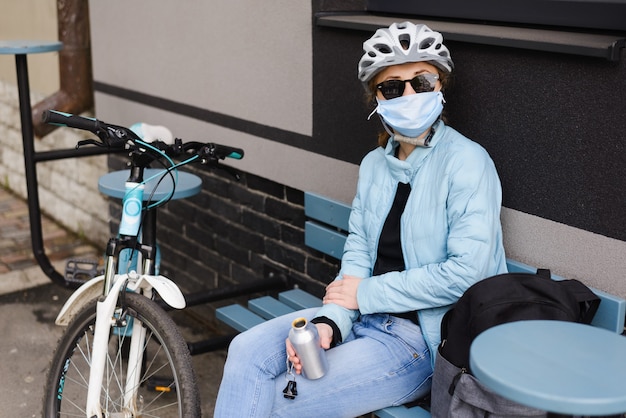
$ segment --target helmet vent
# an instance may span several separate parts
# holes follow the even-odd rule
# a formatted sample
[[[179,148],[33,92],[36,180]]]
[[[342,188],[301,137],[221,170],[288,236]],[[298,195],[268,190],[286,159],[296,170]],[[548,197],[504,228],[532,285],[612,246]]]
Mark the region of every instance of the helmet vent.
[[[407,34],[402,34],[398,37],[398,41],[401,46],[404,50],[408,50],[410,46],[411,42],[411,39],[409,35]]]
[[[392,51],[390,47],[384,44],[376,44],[374,47],[376,50],[383,54],[390,54]]]
[[[429,48],[435,43],[435,39],[431,37],[429,37],[424,39],[420,42],[419,47],[420,50],[424,50]]]

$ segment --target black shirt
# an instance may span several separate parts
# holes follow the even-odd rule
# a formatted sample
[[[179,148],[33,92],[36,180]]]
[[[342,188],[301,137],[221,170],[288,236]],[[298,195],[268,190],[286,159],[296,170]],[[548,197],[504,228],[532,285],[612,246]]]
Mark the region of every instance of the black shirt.
[[[400,235],[400,220],[411,190],[410,184],[398,183],[397,189],[393,204],[386,219],[379,239],[376,262],[373,271],[374,276],[383,274],[392,271],[403,271],[405,268],[405,264],[401,246]]]
[[[374,276],[393,271],[401,271],[405,270],[405,264],[401,244],[401,235],[400,220],[405,208],[411,189],[410,184],[398,183],[397,189],[393,204],[386,219],[382,229],[377,251],[377,259],[373,271]],[[416,311],[399,313],[390,313],[394,316],[408,319],[417,324],[418,323]]]
[[[405,208],[411,189],[410,184],[398,183],[398,185],[394,201],[383,226],[379,240],[377,252],[377,258],[373,270],[373,276],[379,275],[393,271],[403,271],[405,268],[405,264],[401,246],[400,231],[400,220]],[[333,321],[326,317],[317,317],[310,322],[315,323],[325,323],[329,325],[333,328],[333,340],[330,346],[333,346],[341,340],[341,336],[338,327]],[[410,320],[418,325],[416,311],[401,313],[391,313],[390,315]]]

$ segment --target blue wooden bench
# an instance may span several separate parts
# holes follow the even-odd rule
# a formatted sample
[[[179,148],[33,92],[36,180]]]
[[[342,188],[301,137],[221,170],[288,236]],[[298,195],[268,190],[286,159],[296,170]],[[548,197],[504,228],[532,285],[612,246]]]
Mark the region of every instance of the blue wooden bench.
[[[347,235],[350,206],[346,204],[312,193],[305,193],[305,245],[340,260]],[[278,298],[265,296],[248,300],[247,307],[237,304],[217,308],[216,317],[233,328],[241,332],[269,319],[297,310],[323,305],[321,299],[297,288],[278,293]],[[591,324],[618,333],[623,333],[626,314],[626,300],[596,289],[592,289],[601,299],[600,306]],[[407,407],[401,406],[384,408],[373,413],[380,418],[430,418],[430,412],[420,406]],[[536,272],[535,268],[513,260],[507,260],[507,265],[510,272]],[[557,280],[564,278],[556,276],[552,277]]]

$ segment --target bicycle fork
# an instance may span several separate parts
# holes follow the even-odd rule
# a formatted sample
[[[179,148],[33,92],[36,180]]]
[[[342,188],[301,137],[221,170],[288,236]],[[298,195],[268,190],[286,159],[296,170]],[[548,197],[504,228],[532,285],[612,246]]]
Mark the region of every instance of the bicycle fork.
[[[87,417],[102,417],[102,411],[100,403],[100,395],[105,371],[110,332],[119,293],[119,283],[123,278],[118,278],[113,289],[109,293],[105,299],[97,302],[96,309],[96,318],[92,349],[92,357],[89,380],[88,392],[86,409]],[[131,364],[130,357],[128,364]]]
[[[97,302],[96,320],[93,339],[92,358],[87,400],[87,417],[102,417],[102,411],[100,403],[100,395],[106,368],[110,366],[106,362],[110,333],[116,321],[124,321],[123,317],[116,318],[116,312],[117,302],[124,291],[141,292],[147,297],[154,287],[166,303],[176,309],[183,309],[186,305],[184,296],[175,283],[163,276],[142,275],[132,272],[124,275],[116,275],[115,283],[106,298]],[[135,319],[133,326],[124,393],[124,405],[128,416],[136,416],[142,406],[138,403],[137,396],[146,336],[145,328]]]
[[[105,267],[104,284],[105,292],[96,305],[96,318],[93,341],[91,370],[89,380],[86,410],[88,418],[94,417],[102,418],[102,409],[100,396],[107,367],[114,366],[106,363],[110,335],[114,326],[124,326],[125,316],[123,298],[125,292],[139,293],[150,299],[154,288],[166,304],[177,309],[183,309],[186,305],[184,296],[176,284],[166,277],[159,275],[140,274],[134,271],[124,274],[113,274],[116,257],[109,255]],[[142,406],[137,398],[146,337],[146,330],[134,317],[124,391],[124,412],[120,413],[120,417],[129,416],[137,416]],[[146,258],[142,267],[150,272],[151,268],[150,258]],[[121,306],[122,312],[117,316],[118,299],[122,301]]]

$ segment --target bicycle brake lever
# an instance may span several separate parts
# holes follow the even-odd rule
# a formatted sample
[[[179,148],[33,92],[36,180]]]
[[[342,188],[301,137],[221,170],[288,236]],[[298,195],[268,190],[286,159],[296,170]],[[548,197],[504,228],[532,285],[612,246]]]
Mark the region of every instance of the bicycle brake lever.
[[[121,148],[125,145],[126,141],[119,140],[117,141],[108,141],[104,142],[93,139],[88,139],[84,140],[79,140],[75,148],[77,149],[83,146],[92,145],[103,148]]]
[[[89,139],[85,140],[79,140],[76,146],[77,149],[81,147],[81,146],[90,145],[94,145],[100,147],[104,147],[104,144],[103,144],[99,141],[93,139]]]

